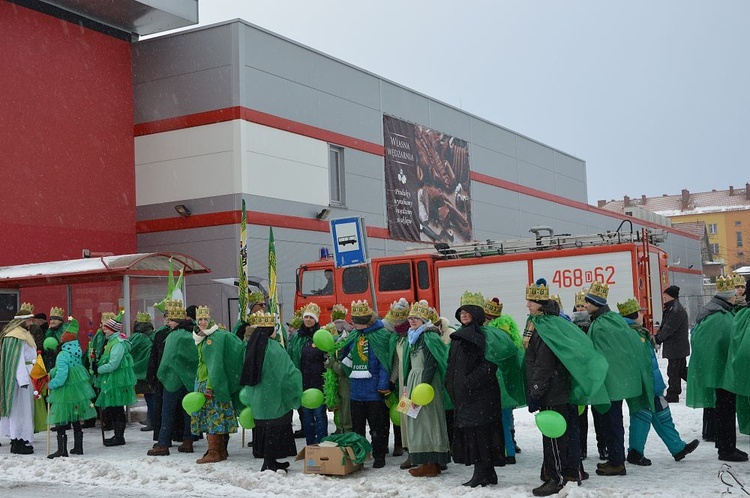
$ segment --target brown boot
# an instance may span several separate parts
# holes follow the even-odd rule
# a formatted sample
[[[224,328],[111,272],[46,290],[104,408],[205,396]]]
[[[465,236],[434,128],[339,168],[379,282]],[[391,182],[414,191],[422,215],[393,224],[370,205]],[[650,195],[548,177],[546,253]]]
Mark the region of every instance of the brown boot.
[[[228,456],[228,450],[229,434],[218,434],[221,438],[222,443],[219,448],[220,457],[222,461],[227,460]]]
[[[410,456],[407,456],[406,460],[402,463],[400,465],[400,469],[406,470],[411,468],[415,466],[411,464]]]
[[[440,469],[438,465],[434,463],[426,463],[414,468],[408,470],[410,474],[415,477],[435,477],[440,474]]]
[[[207,434],[206,437],[208,445],[208,450],[204,456],[195,462],[199,464],[210,463],[216,463],[222,460],[220,454],[220,450],[223,446],[223,435],[219,434]]]
[[[193,441],[194,440],[185,438],[182,443],[178,446],[178,452],[185,453],[194,453],[193,445]]]
[[[392,456],[398,457],[396,456],[401,456],[404,454],[404,450],[402,446],[399,444],[395,444],[394,447],[394,451],[393,449]]]
[[[169,448],[156,445],[154,445],[147,453],[148,456],[169,456],[170,454]]]

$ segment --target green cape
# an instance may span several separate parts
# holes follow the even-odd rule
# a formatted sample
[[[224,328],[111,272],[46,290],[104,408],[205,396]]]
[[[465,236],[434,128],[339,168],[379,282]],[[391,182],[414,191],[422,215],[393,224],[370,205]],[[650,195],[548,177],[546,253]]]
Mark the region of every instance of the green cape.
[[[300,367],[302,350],[308,341],[308,337],[300,335],[301,334],[297,333],[288,341],[287,348],[288,353],[295,367],[299,369]],[[309,339],[310,341],[313,339]]]
[[[203,358],[208,370],[208,382],[214,393],[214,398],[221,403],[232,401],[232,396],[240,390],[239,382],[244,360],[245,344],[235,335],[223,329],[218,329],[203,340],[202,352]]]
[[[724,376],[724,385],[726,390],[735,393],[739,396],[750,396],[750,385],[748,373],[748,365],[750,365],[750,334],[745,334],[750,326],[750,308],[742,306],[734,317],[732,334],[729,343],[727,361]]]
[[[145,380],[153,342],[152,336],[148,336],[142,333],[134,333],[128,338],[132,346],[131,353],[134,362],[133,366],[133,370],[137,380]]]
[[[194,391],[198,360],[197,349],[191,331],[178,328],[169,333],[165,342],[164,350],[157,374],[158,379],[169,392],[176,392],[183,386],[190,392]]]
[[[2,347],[2,357],[0,360],[0,365],[4,368],[0,372],[2,376],[3,388],[2,392],[4,394],[0,400],[0,417],[9,417],[15,392],[16,384],[16,371],[20,355],[22,350],[23,340],[13,337],[4,337],[0,343]]]
[[[269,420],[278,418],[292,410],[299,407],[302,391],[302,377],[300,371],[295,367],[286,351],[279,342],[269,339],[266,348],[260,382],[254,386],[248,386],[251,407],[254,419]]]
[[[637,332],[630,327],[620,314],[609,311],[592,320],[588,333],[595,348],[607,361],[609,366],[604,384],[611,401],[627,400],[631,413],[645,408],[654,411],[653,396],[653,376],[650,360],[644,353],[643,343]]]
[[[569,403],[577,405],[595,405],[599,407],[599,411],[606,411],[610,401],[605,385],[608,368],[607,360],[595,350],[592,341],[576,325],[559,316],[547,315],[532,315],[530,318],[537,332],[541,338],[565,367],[571,375],[571,389]]]
[[[366,335],[370,346],[381,364],[387,371],[391,371],[393,357],[395,352],[397,336],[388,332],[384,327],[370,332]],[[340,349],[342,349],[354,344],[362,334],[361,330],[353,329],[345,340]],[[342,365],[347,376],[351,373],[351,369],[344,365]]]
[[[695,408],[713,408],[715,404],[715,388],[725,388],[724,380],[727,363],[729,345],[733,334],[733,314],[727,310],[719,310],[705,317],[693,330],[691,336],[691,355],[689,364],[686,400],[686,405]]]
[[[453,405],[445,388],[445,379],[448,357],[448,346],[443,342],[439,331],[434,327],[423,332],[421,336],[424,340],[425,346],[436,361],[440,383],[443,387],[443,393],[444,407],[447,411],[453,409]],[[411,347],[407,339],[403,345],[403,354],[404,362],[403,379],[408,378],[408,374],[410,367],[410,351]]]
[[[485,335],[485,359],[498,366],[496,376],[501,392],[501,407],[506,408],[515,408],[526,405],[526,381],[524,365],[524,350],[517,348],[507,333],[501,330],[487,326],[481,326],[480,331]]]

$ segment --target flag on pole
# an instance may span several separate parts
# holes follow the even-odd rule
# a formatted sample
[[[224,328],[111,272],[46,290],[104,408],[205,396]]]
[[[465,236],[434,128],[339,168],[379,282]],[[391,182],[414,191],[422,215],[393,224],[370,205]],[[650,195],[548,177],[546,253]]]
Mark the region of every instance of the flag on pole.
[[[269,312],[276,314],[279,326],[279,340],[282,346],[286,347],[287,341],[287,334],[279,315],[277,287],[277,276],[275,244],[273,233],[273,228],[269,227],[268,263],[269,299]]]
[[[244,198],[242,201],[242,210],[240,232],[239,257],[238,279],[239,293],[239,311],[238,315],[240,321],[247,322],[247,310],[248,286],[247,277],[248,273],[247,248],[246,206]]]

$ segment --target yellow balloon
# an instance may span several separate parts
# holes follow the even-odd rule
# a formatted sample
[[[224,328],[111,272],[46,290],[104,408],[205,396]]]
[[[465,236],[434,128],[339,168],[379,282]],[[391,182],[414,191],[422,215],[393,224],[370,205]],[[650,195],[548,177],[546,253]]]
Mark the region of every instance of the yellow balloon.
[[[419,405],[428,405],[434,398],[435,393],[433,388],[430,384],[422,383],[415,386],[412,390],[411,396],[411,400],[414,404]]]

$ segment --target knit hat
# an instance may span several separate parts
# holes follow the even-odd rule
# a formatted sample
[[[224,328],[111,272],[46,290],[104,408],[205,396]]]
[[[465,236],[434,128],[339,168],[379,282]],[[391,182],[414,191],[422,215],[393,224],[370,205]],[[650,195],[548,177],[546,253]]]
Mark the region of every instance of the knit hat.
[[[185,312],[187,317],[192,319],[195,322],[197,319],[197,306],[195,305],[191,305],[186,308]]]
[[[491,299],[493,300],[486,300],[484,304],[484,311],[486,316],[493,318],[499,317],[502,313],[503,305],[496,296]]]
[[[674,299],[676,299],[679,297],[679,293],[680,289],[678,286],[672,285],[665,289],[663,293],[668,295]]]
[[[47,320],[47,316],[46,314],[42,312],[43,313],[38,313],[33,316],[34,319],[41,319],[46,321]]]
[[[585,297],[586,301],[599,307],[605,306],[607,303],[607,298],[609,290],[609,286],[607,284],[597,281],[593,281]]]
[[[73,341],[78,339],[79,324],[77,320],[73,317],[69,315],[65,330],[61,337],[61,344]]]
[[[117,315],[108,319],[104,322],[103,326],[115,332],[120,333],[122,330],[122,321],[123,313],[122,311]]]
[[[23,302],[20,308],[16,314],[13,318],[16,319],[26,319],[34,317],[34,304]]]
[[[63,316],[65,315],[65,312],[63,308],[59,307],[52,307],[50,311],[50,314],[49,319],[52,320],[54,319],[62,321],[64,320]]]
[[[302,316],[304,318],[309,316],[315,319],[316,322],[318,322],[320,314],[320,307],[316,303],[310,302],[304,309]]]
[[[426,322],[430,321],[430,308],[426,300],[421,300],[418,302],[414,302],[411,307],[408,313],[408,318],[418,318]]]

